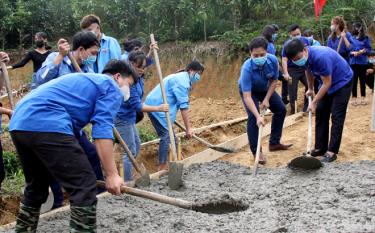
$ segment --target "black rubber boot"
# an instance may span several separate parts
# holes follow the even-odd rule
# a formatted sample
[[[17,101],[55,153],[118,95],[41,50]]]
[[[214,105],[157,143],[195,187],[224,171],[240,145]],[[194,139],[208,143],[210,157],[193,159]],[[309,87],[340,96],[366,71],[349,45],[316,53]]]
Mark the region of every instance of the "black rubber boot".
[[[72,206],[70,207],[71,211],[70,228],[70,232],[73,233],[89,233],[96,232],[96,203],[90,206],[81,207],[77,206]]]
[[[16,233],[32,233],[36,232],[40,213],[40,208],[36,208],[27,206],[21,203],[20,206],[20,210],[17,218],[15,230]]]

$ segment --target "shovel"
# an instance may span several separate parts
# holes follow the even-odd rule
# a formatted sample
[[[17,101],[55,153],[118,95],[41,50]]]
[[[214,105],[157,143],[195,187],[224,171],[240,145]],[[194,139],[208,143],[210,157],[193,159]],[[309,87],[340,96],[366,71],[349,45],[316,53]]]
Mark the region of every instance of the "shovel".
[[[173,160],[169,162],[168,185],[170,189],[175,190],[179,189],[182,184],[183,163],[177,161],[177,156],[176,145],[169,111],[165,113],[168,129],[170,141],[170,146],[172,153],[174,162]],[[162,96],[164,104],[168,104],[164,85],[163,80],[162,72],[161,69],[158,54],[156,48],[152,48],[154,57],[159,79],[161,92],[162,92]],[[151,43],[155,43],[154,34],[150,34]]]
[[[150,185],[150,176],[143,164],[138,164],[136,160],[134,158],[130,150],[123,139],[120,134],[116,128],[113,128],[113,131],[115,136],[119,142],[119,143],[125,151],[127,155],[135,169],[135,170],[142,176],[135,181],[136,186],[141,187],[145,187]]]
[[[130,195],[139,197],[178,207],[181,208],[194,211],[211,214],[224,214],[234,212],[243,211],[247,209],[249,205],[242,203],[237,203],[237,201],[214,201],[203,203],[195,203],[187,201],[182,199],[176,198],[171,197],[152,192],[130,187],[125,186],[121,186],[121,193],[125,193]],[[104,181],[97,181],[97,187],[105,189],[106,187]]]
[[[261,150],[261,143],[263,132],[263,126],[262,124],[257,128],[259,128],[258,133],[258,138],[256,154],[254,165],[253,176],[255,177],[257,175],[257,171],[258,167],[260,154]],[[265,114],[266,110],[267,109],[263,109],[261,112],[261,117],[263,118]]]
[[[292,160],[288,165],[288,167],[292,169],[313,170],[318,169],[323,166],[322,162],[318,159],[311,156],[312,138],[312,113],[310,109],[309,113],[308,124],[308,136],[307,149],[306,154],[303,155]],[[310,104],[312,100],[310,95],[308,98]]]
[[[232,148],[229,148],[220,146],[216,146],[199,137],[194,134],[193,133],[192,137],[200,142],[204,144],[211,149],[221,152],[226,153],[233,153],[236,151]],[[186,130],[181,124],[176,121],[175,124],[181,129],[186,132]]]

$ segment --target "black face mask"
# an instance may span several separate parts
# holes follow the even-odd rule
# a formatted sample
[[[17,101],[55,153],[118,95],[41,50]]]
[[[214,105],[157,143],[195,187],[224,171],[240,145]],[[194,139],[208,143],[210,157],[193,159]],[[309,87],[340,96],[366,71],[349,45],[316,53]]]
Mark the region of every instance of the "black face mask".
[[[39,48],[43,47],[44,45],[45,47],[45,42],[41,40],[37,40],[39,41],[36,41],[36,46]]]

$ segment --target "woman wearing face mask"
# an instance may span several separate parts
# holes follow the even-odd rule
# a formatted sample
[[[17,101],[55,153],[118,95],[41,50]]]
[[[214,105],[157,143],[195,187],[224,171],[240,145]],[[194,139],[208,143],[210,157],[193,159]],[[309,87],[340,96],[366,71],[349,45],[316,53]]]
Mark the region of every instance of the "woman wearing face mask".
[[[371,41],[369,37],[365,33],[363,26],[359,23],[354,23],[353,26],[352,39],[352,43],[350,55],[350,64],[353,71],[353,78],[352,101],[352,105],[356,106],[360,104],[363,105],[367,105],[366,96],[366,72],[368,63],[368,59],[367,55],[371,50]],[[357,88],[358,78],[360,82],[361,101],[357,100]]]
[[[181,114],[186,130],[186,134],[189,139],[192,135],[192,131],[188,116],[189,104],[189,96],[192,86],[199,81],[204,70],[204,66],[198,61],[193,61],[183,70],[168,76],[163,79],[166,93],[167,101],[169,105],[169,111],[172,123],[176,120],[176,115],[179,109],[181,110]],[[161,112],[150,112],[148,115],[160,139],[159,148],[159,170],[167,170],[168,168],[167,163],[169,146],[170,142],[166,118],[165,113]],[[158,106],[163,103],[162,92],[161,94],[160,83],[146,96],[145,104],[152,106]]]
[[[345,31],[346,27],[346,23],[343,18],[344,17],[338,16],[337,16],[332,19],[330,28],[331,32],[330,36],[328,37],[327,46],[338,52],[349,64],[350,52],[350,48],[352,41],[352,37],[350,33]]]
[[[81,69],[83,73],[93,72],[92,65],[96,60],[99,49],[100,44],[96,37],[92,32],[86,31],[82,31],[75,34],[73,38],[73,51],[70,51],[70,46],[66,39],[60,39],[58,42],[58,48],[59,52],[54,52],[49,55],[46,60],[38,71],[36,75],[36,80],[37,86],[56,78],[69,73],[74,73],[75,69],[72,63],[67,56],[69,52],[73,58],[74,57]]]
[[[34,38],[36,47],[34,50],[28,52],[26,55],[20,62],[8,67],[10,69],[15,69],[23,67],[31,60],[33,63],[33,71],[32,80],[30,88],[33,89],[35,88],[35,75],[42,65],[42,64],[46,59],[50,53],[51,53],[49,49],[51,48],[47,43],[47,34],[43,32],[40,32],[36,33]]]
[[[251,58],[245,61],[242,67],[240,77],[238,81],[240,95],[243,101],[248,116],[247,129],[247,133],[251,152],[255,156],[257,146],[258,134],[258,127],[265,124],[259,109],[265,109],[269,108],[273,113],[272,122],[272,129],[269,144],[269,151],[287,150],[293,144],[285,145],[280,143],[283,125],[286,114],[286,109],[280,97],[275,91],[279,74],[279,67],[277,58],[273,55],[267,53],[267,46],[268,44],[265,38],[261,37],[257,37],[250,42],[250,47]],[[259,164],[266,164],[266,157],[261,151]],[[262,104],[259,106],[259,102]]]
[[[138,75],[138,83],[130,87],[130,98],[126,101],[123,102],[119,111],[116,118],[115,125],[119,132],[121,136],[124,140],[132,153],[132,155],[136,157],[140,151],[140,140],[138,131],[136,127],[136,120],[137,112],[167,112],[169,109],[167,104],[161,104],[157,106],[150,106],[142,103],[142,99],[144,94],[144,70],[146,67],[146,56],[144,52],[140,51],[134,51],[129,54],[128,59],[129,62]],[[132,181],[132,164],[127,155],[125,153],[123,156],[124,174],[124,178],[126,182]]]

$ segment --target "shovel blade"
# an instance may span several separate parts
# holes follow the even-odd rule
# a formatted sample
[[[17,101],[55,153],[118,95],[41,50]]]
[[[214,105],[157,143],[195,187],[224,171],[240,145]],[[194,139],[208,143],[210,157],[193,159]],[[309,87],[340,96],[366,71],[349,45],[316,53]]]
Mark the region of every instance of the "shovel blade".
[[[288,165],[288,167],[292,169],[311,170],[315,170],[320,168],[323,166],[322,162],[318,159],[311,156],[301,156],[292,160]]]
[[[135,185],[138,187],[146,187],[150,186],[151,181],[150,180],[150,176],[148,172],[144,172],[142,176],[135,181]]]
[[[177,190],[182,186],[183,182],[182,183],[183,167],[183,163],[175,162],[170,162],[169,164],[168,183],[169,188],[173,190]]]
[[[236,151],[232,148],[225,147],[215,146],[210,146],[211,149],[221,152],[226,153],[233,153]]]

